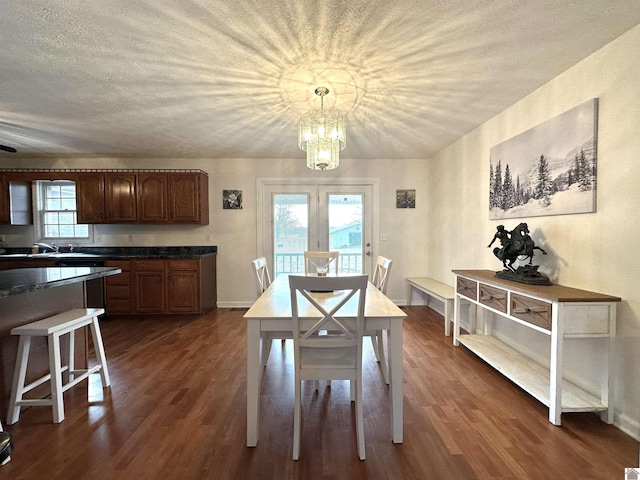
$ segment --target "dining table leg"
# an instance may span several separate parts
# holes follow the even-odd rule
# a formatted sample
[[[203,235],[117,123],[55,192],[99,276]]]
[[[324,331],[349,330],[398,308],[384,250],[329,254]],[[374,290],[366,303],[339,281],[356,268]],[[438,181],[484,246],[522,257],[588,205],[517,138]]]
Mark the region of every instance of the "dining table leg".
[[[393,443],[403,443],[403,318],[391,318],[388,334],[389,364],[389,378],[392,440]]]
[[[247,321],[247,447],[256,447],[258,442],[259,413],[261,365],[261,345],[260,320],[255,320],[251,319]]]

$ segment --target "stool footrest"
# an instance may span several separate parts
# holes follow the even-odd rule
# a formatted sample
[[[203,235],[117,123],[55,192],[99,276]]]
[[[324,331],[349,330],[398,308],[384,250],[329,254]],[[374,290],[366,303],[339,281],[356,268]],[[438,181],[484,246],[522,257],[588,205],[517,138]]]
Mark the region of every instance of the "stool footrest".
[[[75,370],[73,374],[80,373],[78,377],[67,383],[62,386],[62,390],[63,392],[71,388],[80,382],[88,378],[92,374],[99,371],[101,368],[100,364],[87,370]]]
[[[50,398],[45,398],[43,399],[24,399],[17,401],[16,402],[16,406],[50,406],[53,404],[53,400]]]

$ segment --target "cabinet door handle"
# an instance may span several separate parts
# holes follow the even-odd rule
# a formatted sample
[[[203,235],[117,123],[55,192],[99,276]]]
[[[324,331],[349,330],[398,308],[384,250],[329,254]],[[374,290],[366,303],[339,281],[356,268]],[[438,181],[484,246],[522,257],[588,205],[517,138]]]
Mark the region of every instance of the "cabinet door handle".
[[[488,295],[490,296],[485,296],[481,297],[481,300],[494,300],[492,299],[498,300],[502,300],[506,298],[506,296],[502,295]]]
[[[513,308],[513,313],[517,313],[521,314],[526,313],[546,313],[547,309],[542,307],[532,308],[527,307],[523,308]]]

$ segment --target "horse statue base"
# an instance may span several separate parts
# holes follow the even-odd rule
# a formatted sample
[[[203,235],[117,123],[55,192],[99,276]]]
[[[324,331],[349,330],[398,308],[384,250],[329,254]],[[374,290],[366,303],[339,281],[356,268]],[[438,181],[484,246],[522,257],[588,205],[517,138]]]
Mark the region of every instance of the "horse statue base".
[[[550,279],[545,275],[537,271],[539,266],[535,265],[523,265],[525,266],[520,266],[514,271],[506,269],[502,271],[496,272],[495,276],[502,279],[533,285],[552,285]]]

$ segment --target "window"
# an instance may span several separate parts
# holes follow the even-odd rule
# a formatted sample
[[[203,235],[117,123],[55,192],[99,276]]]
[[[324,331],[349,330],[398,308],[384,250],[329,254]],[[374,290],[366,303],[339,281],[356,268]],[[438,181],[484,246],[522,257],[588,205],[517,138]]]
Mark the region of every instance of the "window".
[[[40,239],[52,242],[59,241],[88,242],[92,241],[92,229],[90,225],[84,224],[77,224],[76,199],[76,192],[75,183],[71,181],[37,181],[36,193],[38,209],[37,224]]]

